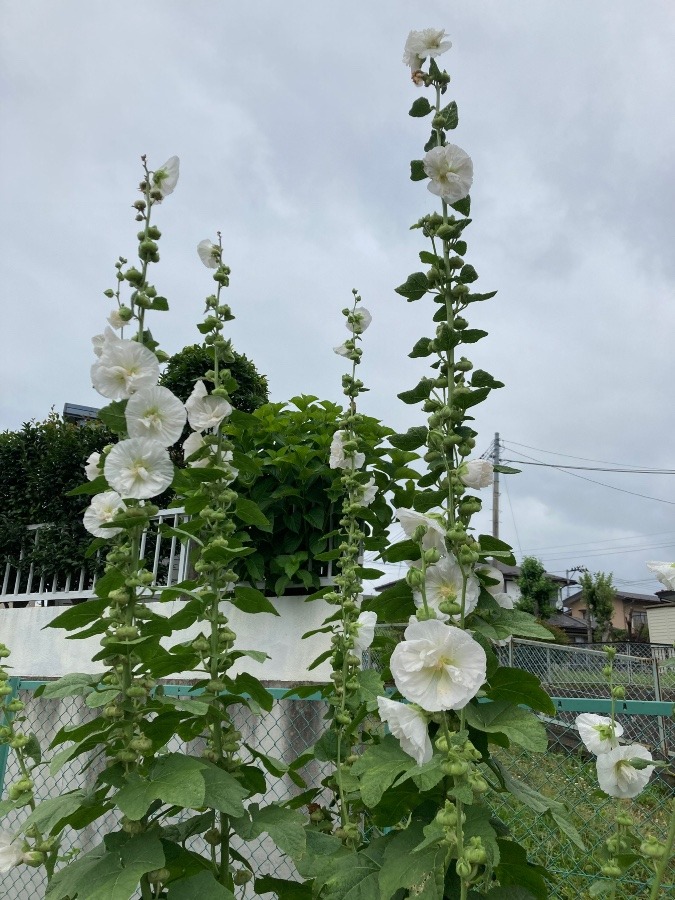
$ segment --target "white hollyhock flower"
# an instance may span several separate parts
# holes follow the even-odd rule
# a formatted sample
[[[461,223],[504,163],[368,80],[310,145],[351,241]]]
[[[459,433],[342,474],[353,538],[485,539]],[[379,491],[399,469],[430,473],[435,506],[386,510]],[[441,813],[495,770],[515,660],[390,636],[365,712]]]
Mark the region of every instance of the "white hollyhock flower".
[[[183,403],[167,388],[155,385],[138,391],[129,399],[125,412],[128,433],[130,438],[149,438],[157,441],[166,447],[173,445],[181,436],[186,419],[186,412]]]
[[[118,307],[115,307],[111,312],[107,320],[110,326],[114,329],[118,330],[123,328],[127,324],[126,320],[121,317],[120,312]]]
[[[399,740],[402,750],[413,758],[419,766],[431,760],[433,751],[428,732],[427,719],[422,711],[413,706],[394,701],[384,697],[377,697],[380,719],[388,724],[391,734]]]
[[[121,341],[122,340],[109,326],[107,326],[104,333],[93,336],[91,340],[92,340],[93,349],[96,356],[100,358],[107,344]]]
[[[344,343],[336,347],[333,348],[333,352],[343,357],[350,357],[353,351],[349,348]]]
[[[364,307],[358,307],[353,314],[355,321],[346,320],[346,326],[348,330],[355,334],[361,334],[368,328],[372,321],[372,316],[368,309]]]
[[[436,611],[437,617],[443,621],[447,621],[449,616],[438,608],[443,601],[449,601],[461,605],[463,582],[463,576],[462,571],[456,558],[450,554],[442,558],[437,564],[430,566],[426,569],[425,586],[427,605]],[[477,605],[481,586],[475,576],[469,574],[467,578],[465,598],[465,616],[474,611]],[[413,594],[416,608],[423,608],[424,604],[421,592],[415,590]],[[460,620],[460,614],[455,614],[451,617],[456,620]]]
[[[426,526],[427,531],[422,541],[422,549],[436,549],[443,557],[447,553],[445,542],[445,529],[437,520],[412,510],[400,508],[395,510],[395,515],[401,525],[406,536],[411,539],[418,526],[422,525]]]
[[[444,29],[427,28],[419,31],[410,31],[405,44],[403,62],[414,70],[419,68],[423,59],[437,57],[452,47],[451,41],[446,38]]]
[[[203,239],[197,246],[198,255],[205,266],[212,269],[216,269],[220,265],[221,259],[221,248],[207,239]]]
[[[675,590],[675,563],[663,562],[657,562],[653,561],[646,564],[648,568],[663,585],[670,590]]]
[[[494,471],[492,463],[486,460],[480,459],[465,461],[460,467],[458,472],[460,479],[465,486],[472,489],[481,489],[489,486],[493,483],[494,477]]]
[[[101,462],[101,454],[98,452],[93,452],[88,458],[84,467],[86,476],[89,481],[93,481],[103,473]]]
[[[369,507],[376,497],[378,492],[378,489],[374,477],[370,479],[363,488],[363,493],[359,501],[359,502],[362,507]]]
[[[132,438],[120,442],[114,446],[106,458],[104,466],[104,473],[107,481],[123,498],[148,499],[161,493],[172,483],[174,472],[172,463],[166,448],[157,441],[146,438]]]
[[[127,508],[118,492],[110,490],[94,496],[89,506],[85,511],[83,519],[84,528],[96,537],[110,538],[122,530],[118,528],[103,528],[102,525],[111,522],[119,511]]]
[[[426,153],[423,159],[423,167],[425,172],[429,177],[428,190],[451,204],[461,200],[469,194],[473,178],[473,167],[471,159],[461,148],[453,144],[449,144],[441,147],[435,147]]]
[[[615,749],[619,746],[618,738],[623,734],[623,727],[617,722],[612,729],[612,720],[608,717],[587,713],[576,716],[575,725],[584,744],[589,751],[596,755],[603,754]]]
[[[185,440],[183,444],[183,456],[185,461],[188,461],[190,457],[201,449],[205,444],[204,440],[201,434],[197,432],[192,432]],[[207,457],[203,457],[188,463],[189,467],[207,467],[211,464],[211,460]]]
[[[226,417],[230,415],[232,408],[228,401],[218,396],[209,395],[202,380],[196,382],[194,389],[185,404],[189,422],[194,431],[200,432],[217,428]]]
[[[655,766],[648,766],[642,769],[637,769],[630,765],[629,760],[637,758],[650,762],[653,758],[649,750],[640,744],[633,744],[618,747],[597,756],[596,769],[599,786],[602,791],[612,797],[623,799],[630,799],[636,797],[646,786],[654,770]]]
[[[153,173],[152,180],[152,187],[159,190],[164,198],[169,195],[175,190],[179,175],[179,165],[180,161],[178,156],[172,156],[158,169]]]
[[[91,366],[91,377],[94,388],[103,396],[113,400],[129,398],[136,391],[155,385],[159,376],[159,366],[157,358],[152,351],[135,341],[118,339],[115,335],[115,341],[105,340],[99,359]]]
[[[344,445],[350,436],[345,432],[339,430],[334,433],[330,448],[329,467],[333,469],[338,468],[352,468],[359,469],[365,464],[365,454],[360,452],[355,452],[349,455],[345,454]]]
[[[22,861],[23,855],[19,836],[12,833],[4,829],[0,829],[0,874],[5,874],[9,872],[11,868],[18,864]]]
[[[391,656],[390,667],[397,688],[404,697],[429,712],[462,709],[478,692],[486,678],[486,655],[482,647],[464,630],[445,624],[437,619],[421,621],[411,621],[404,633],[405,640],[396,646]]]
[[[377,616],[375,612],[370,611],[366,611],[360,613],[355,624],[358,630],[354,638],[354,645],[353,649],[354,655],[358,656],[366,651],[371,645],[374,639],[375,630],[375,626],[377,622]]]
[[[484,588],[493,595],[496,595],[504,591],[505,586],[503,573],[497,567],[485,564],[485,565],[476,566],[475,573],[482,573],[490,579],[497,582],[496,584],[484,585]]]

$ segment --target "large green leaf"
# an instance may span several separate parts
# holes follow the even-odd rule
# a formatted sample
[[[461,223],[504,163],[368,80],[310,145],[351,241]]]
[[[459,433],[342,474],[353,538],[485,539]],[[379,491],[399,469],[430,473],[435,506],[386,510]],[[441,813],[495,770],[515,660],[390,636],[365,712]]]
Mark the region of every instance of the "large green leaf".
[[[69,816],[80,808],[86,800],[86,793],[82,790],[77,790],[47,799],[41,802],[22,824],[23,830],[30,825],[35,825],[42,834],[50,834],[53,828],[63,819]]]
[[[237,517],[247,525],[254,525],[264,530],[271,530],[271,524],[269,520],[260,509],[256,503],[240,496],[237,500],[235,509]]]
[[[428,429],[424,426],[417,426],[410,428],[405,434],[395,434],[390,436],[389,440],[393,447],[403,450],[416,450],[424,444],[427,438]]]
[[[69,608],[48,623],[45,627],[56,628],[62,628],[68,631],[71,631],[82,628],[100,618],[107,606],[107,599],[101,598],[80,603]]]
[[[358,853],[343,857],[338,860],[333,874],[326,884],[322,896],[326,900],[381,900],[378,881],[383,862],[384,852],[390,837],[377,838]]]
[[[541,686],[537,676],[517,668],[499,667],[490,675],[486,691],[489,699],[496,700],[505,700],[515,704],[522,704],[551,716],[556,715],[556,708],[551,699]]]
[[[121,811],[132,820],[138,820],[145,814],[153,801],[160,800],[164,803],[190,808],[198,808],[205,804],[205,781],[202,775],[203,761],[178,754],[169,754],[159,758],[152,768],[150,774],[145,778],[133,772],[127,779],[125,785],[114,798]]]
[[[502,887],[491,890],[487,896],[493,900],[532,900],[545,900],[549,895],[545,877],[548,873],[545,868],[528,862],[526,851],[518,844],[509,840],[499,839],[498,843],[500,848],[500,862],[495,873]]]
[[[438,892],[434,873],[436,868],[444,863],[445,850],[437,844],[417,853],[412,852],[423,839],[423,821],[413,821],[404,830],[394,833],[384,852],[382,867],[379,874],[379,887],[381,894],[381,900],[388,900],[402,888],[415,888],[414,892],[417,896],[419,888],[426,887],[429,880],[434,884],[428,885],[432,892],[426,892],[424,896],[436,900],[442,900],[443,891]]]
[[[269,894],[274,894],[280,900],[312,900],[312,887],[310,883],[306,883],[278,878],[267,875],[255,880],[255,887],[256,895]]]
[[[413,103],[409,112],[410,117],[423,117],[429,114],[434,109],[426,97],[418,97]]]
[[[387,735],[381,743],[369,747],[352,766],[352,771],[359,779],[362,799],[366,806],[370,808],[375,807],[380,801],[384,793],[393,783],[400,774],[413,767],[415,763],[413,759],[401,750],[399,742],[391,735]]]
[[[95,686],[99,679],[95,675],[83,673],[72,673],[61,677],[56,681],[47,683],[41,693],[44,698],[53,699],[59,699],[76,696],[85,696],[94,690]]]
[[[475,704],[469,704],[465,709],[466,723],[480,731],[503,734],[511,741],[532,752],[545,752],[548,744],[545,726],[537,718],[532,712],[528,711],[506,701],[499,700]]]
[[[406,282],[395,289],[396,293],[404,297],[410,302],[421,299],[427,292],[429,288],[429,283],[426,275],[422,272],[417,272],[412,274],[407,278]]]
[[[304,855],[306,848],[305,824],[307,820],[305,815],[298,811],[274,804],[261,808],[257,803],[251,803],[248,808],[247,814],[232,820],[232,825],[238,835],[247,841],[257,838],[263,833],[267,833],[277,846],[294,860],[298,860]]]
[[[246,613],[268,613],[277,616],[281,615],[267,597],[261,592],[255,588],[244,586],[236,586],[234,593],[234,597],[231,601],[235,607]]]
[[[127,424],[125,414],[125,409],[129,400],[119,400],[112,402],[98,411],[98,419],[104,423],[111,431],[123,437],[127,436]]]
[[[428,398],[434,386],[434,380],[426,377],[423,377],[416,386],[416,387],[410,390],[401,392],[397,395],[400,400],[407,404],[413,404],[418,403]]]
[[[365,611],[373,611],[377,613],[379,623],[400,623],[407,622],[411,614],[415,613],[415,608],[412,591],[409,585],[402,579],[391,587],[364,599],[361,608]]]
[[[537,622],[531,614],[520,610],[508,610],[501,607],[490,616],[490,623],[498,633],[496,639],[503,639],[511,635],[542,640],[553,640],[554,636],[549,630]]]
[[[200,774],[204,782],[204,804],[217,810],[229,816],[239,817],[244,814],[243,800],[248,797],[248,790],[231,774],[210,763],[206,763],[200,770]]]

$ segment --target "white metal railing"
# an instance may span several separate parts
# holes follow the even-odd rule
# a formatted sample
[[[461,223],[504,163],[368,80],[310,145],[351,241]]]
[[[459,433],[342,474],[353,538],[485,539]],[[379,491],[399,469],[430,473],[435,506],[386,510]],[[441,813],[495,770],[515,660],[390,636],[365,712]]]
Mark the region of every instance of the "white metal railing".
[[[87,599],[94,595],[96,576],[89,571],[86,565],[75,571],[36,574],[34,562],[27,567],[21,563],[30,555],[29,551],[38,545],[41,531],[52,526],[48,523],[28,525],[26,545],[22,548],[17,566],[6,562],[0,595],[0,606],[23,606],[27,605],[46,606]],[[146,556],[153,575],[153,585],[170,586],[185,580],[188,569],[189,547],[175,536],[162,534],[160,529],[163,524],[176,528],[189,519],[183,508],[160,510],[142,535],[140,552],[142,556]]]

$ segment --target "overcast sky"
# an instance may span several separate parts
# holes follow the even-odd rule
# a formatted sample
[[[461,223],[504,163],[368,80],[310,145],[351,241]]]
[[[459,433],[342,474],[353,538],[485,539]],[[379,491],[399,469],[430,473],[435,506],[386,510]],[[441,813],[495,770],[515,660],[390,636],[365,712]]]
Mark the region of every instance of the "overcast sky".
[[[406,358],[417,338],[431,333],[431,303],[407,304],[393,289],[418,268],[423,238],[408,226],[435,206],[424,184],[408,181],[409,159],[421,156],[429,122],[408,117],[409,104],[419,95],[400,59],[409,29],[445,27],[454,45],[441,60],[453,77],[448,96],[459,103],[460,125],[452,138],[474,158],[473,222],[466,236],[481,291],[500,290],[495,300],[470,307],[471,324],[491,332],[470,356],[507,384],[477,411],[479,454],[500,431],[508,457],[583,466],[675,469],[673,400],[674,286],[675,6],[668,0],[489,0],[412,3],[399,0],[339,3],[201,0],[115,0],[114,5],[77,0],[0,0],[0,267],[4,314],[0,340],[0,429],[13,429],[69,402],[98,406],[103,402],[90,386],[91,336],[102,331],[110,305],[101,292],[112,284],[116,257],[134,255],[136,225],[131,211],[143,152],[155,168],[174,153],[182,159],[179,186],[156,213],[163,234],[154,281],[171,303],[171,312],[154,318],[153,333],[169,353],[199,339],[195,326],[212,283],[194,250],[199,240],[223,231],[224,257],[231,267],[232,342],[268,376],[273,401],[304,393],[338,401],[344,361],[330,351],[346,337],[341,311],[356,286],[374,317],[364,341],[363,379],[371,389],[361,408],[400,431],[423,421],[422,413],[395,398],[426,372],[424,361]],[[523,474],[502,479],[501,534],[521,554],[536,554],[553,573],[577,566],[612,572],[627,590],[652,592],[645,559],[675,560],[675,476],[522,466]],[[480,524],[490,529],[491,495],[487,491]]]

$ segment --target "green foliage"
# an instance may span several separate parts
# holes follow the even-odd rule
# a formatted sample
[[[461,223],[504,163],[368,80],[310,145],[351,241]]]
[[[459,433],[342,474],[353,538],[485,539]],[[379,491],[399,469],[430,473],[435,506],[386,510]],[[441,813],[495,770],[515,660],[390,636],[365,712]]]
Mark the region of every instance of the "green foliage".
[[[612,632],[611,620],[614,612],[614,602],[616,595],[616,590],[613,584],[613,577],[612,573],[597,572],[593,574],[584,571],[580,580],[581,588],[581,599],[586,605],[589,621],[593,621],[601,640],[609,640]]]
[[[197,380],[204,379],[205,373],[213,368],[213,349],[194,344],[185,347],[169,359],[165,370],[160,379],[160,384],[169,389],[184,402],[188,399]],[[250,413],[268,401],[268,388],[267,377],[259,374],[254,363],[242,354],[231,349],[232,361],[223,360],[223,364],[230,370],[231,375],[237,383],[237,387],[231,392],[232,405],[238,410]]]
[[[100,423],[90,423],[80,426],[69,423],[53,412],[44,422],[26,422],[19,431],[0,433],[0,563],[11,562],[16,565],[23,547],[24,552],[23,571],[27,572],[29,565],[34,564],[36,575],[75,572],[86,562],[85,553],[92,539],[82,525],[83,512],[91,499],[87,496],[65,496],[67,492],[81,484],[84,477],[84,465],[89,455],[116,440],[114,434]],[[37,543],[28,537],[27,526],[44,522],[48,527],[40,527]]]
[[[523,561],[521,567],[521,575],[517,582],[521,592],[521,598],[518,604],[520,610],[530,613],[540,619],[546,619],[555,614],[555,598],[557,594],[557,588],[555,584],[546,574],[543,564],[534,557],[526,557]]]

